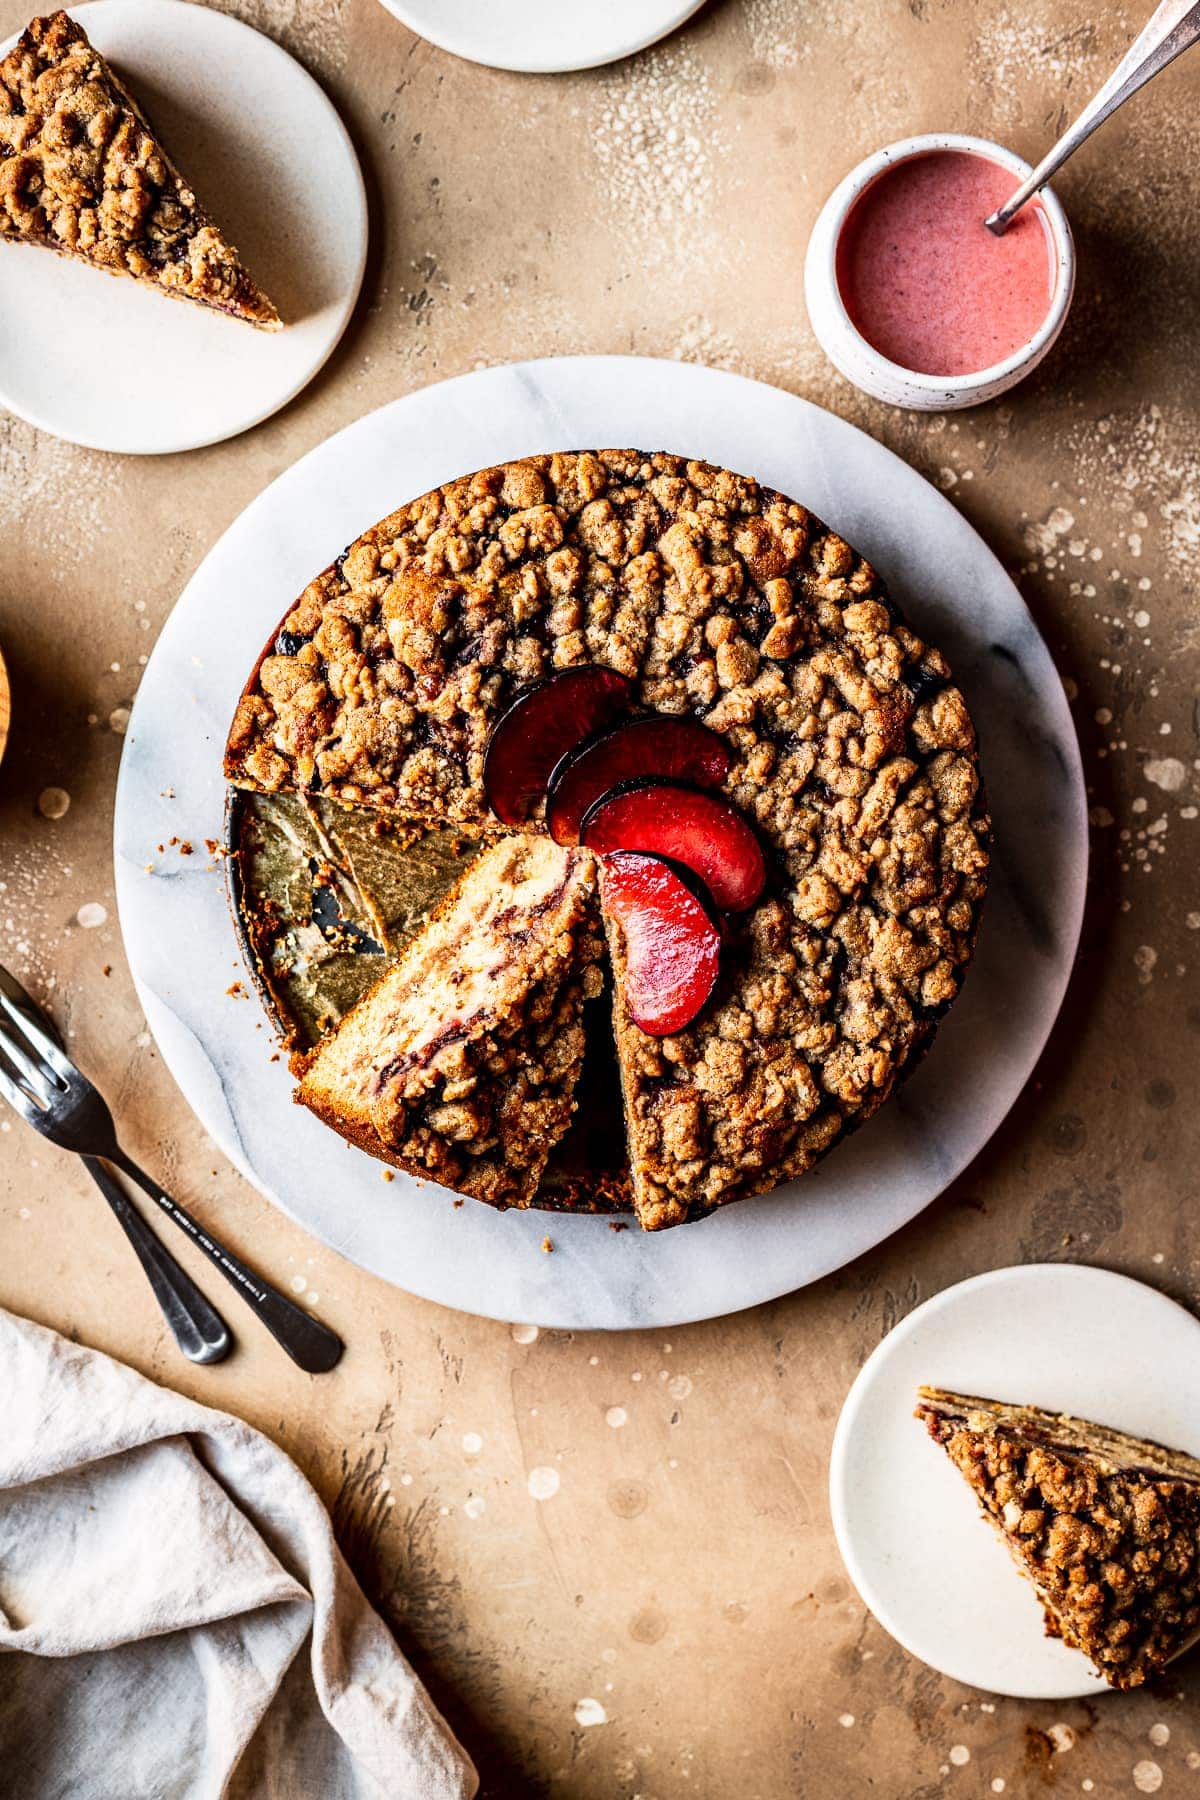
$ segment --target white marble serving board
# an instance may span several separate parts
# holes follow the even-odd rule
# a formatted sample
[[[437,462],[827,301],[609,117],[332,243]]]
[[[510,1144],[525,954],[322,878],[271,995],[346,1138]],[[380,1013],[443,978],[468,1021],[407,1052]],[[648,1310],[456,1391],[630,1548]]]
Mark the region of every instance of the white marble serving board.
[[[625,357],[578,357],[481,370],[414,393],[362,419],[311,453],[261,494],[214,547],[181,596],[146,669],[128,731],[117,797],[115,840],[118,899],[126,946],[151,1029],[186,1097],[227,1155],[262,1191],[331,1247],[408,1291],[478,1314],[576,1329],[664,1326],[727,1313],[777,1296],[843,1265],[913,1218],[968,1164],[1002,1121],[1032,1071],[1061,1003],[1079,934],[1086,869],[1086,812],[1079,756],[1061,683],[1028,611],[1001,566],[952,504],[892,454],[835,416],[769,386],[692,365]],[[948,653],[978,724],[996,832],[992,882],[978,954],[963,994],[921,1066],[882,1112],[803,1180],[687,1227],[656,1234],[611,1231],[607,1218],[499,1213],[402,1176],[386,1186],[378,1165],[294,1105],[285,1063],[273,1063],[257,1000],[226,996],[241,967],[221,873],[206,870],[206,856],[157,855],[157,843],[222,837],[222,746],[238,695],[264,641],[301,588],[364,528],[405,500],[455,476],[521,453],[611,445],[670,449],[751,474],[808,504],[874,562],[917,627]]]

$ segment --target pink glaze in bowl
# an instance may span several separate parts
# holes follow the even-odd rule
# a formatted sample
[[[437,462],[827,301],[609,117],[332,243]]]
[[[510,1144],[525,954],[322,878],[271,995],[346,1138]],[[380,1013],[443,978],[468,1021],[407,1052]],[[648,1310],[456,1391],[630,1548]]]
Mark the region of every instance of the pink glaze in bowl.
[[[972,406],[1006,391],[1039,364],[1061,332],[1075,287],[1074,241],[1061,203],[1045,188],[1003,242],[975,244],[980,263],[976,291],[991,312],[975,319],[961,313],[953,322],[959,354],[946,357],[948,372],[906,366],[880,349],[912,344],[914,361],[936,360],[936,331],[922,330],[920,296],[901,296],[890,306],[887,284],[904,268],[886,226],[907,223],[903,206],[867,239],[855,214],[861,200],[890,171],[914,160],[970,156],[1018,185],[1030,166],[1000,144],[959,134],[932,134],[900,141],[866,159],[844,179],[823,207],[810,239],[805,268],[805,298],[815,334],[833,364],[859,388],[886,402],[915,410],[940,411]],[[891,262],[878,281],[875,296],[853,291],[853,259],[866,251]],[[925,257],[916,276],[925,283],[930,307],[946,297],[929,286],[938,276],[937,258]],[[1046,285],[1044,306],[1031,293],[1035,252],[1044,258]],[[953,365],[989,353],[989,346],[1001,354],[978,369]],[[979,195],[969,194],[970,203],[982,203],[993,185],[980,172]],[[920,223],[920,206],[911,210],[914,228]],[[937,195],[925,195],[922,205],[937,204]],[[1011,239],[1019,225],[1024,238]]]

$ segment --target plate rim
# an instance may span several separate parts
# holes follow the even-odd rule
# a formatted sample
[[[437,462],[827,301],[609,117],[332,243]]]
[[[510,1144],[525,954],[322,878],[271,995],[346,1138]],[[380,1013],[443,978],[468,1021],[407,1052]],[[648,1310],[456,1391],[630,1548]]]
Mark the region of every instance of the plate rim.
[[[907,1654],[944,1677],[976,1691],[1029,1702],[1091,1698],[1114,1691],[1080,1654],[1080,1684],[1052,1695],[999,1687],[982,1688],[963,1674],[930,1657],[895,1620],[888,1607],[877,1604],[871,1580],[865,1576],[850,1524],[848,1464],[851,1442],[863,1406],[868,1379],[923,1318],[927,1322],[952,1303],[982,1289],[1003,1284],[1015,1277],[1039,1282],[1046,1279],[1074,1281],[1078,1278],[1110,1288],[1136,1289],[1177,1312],[1200,1333],[1200,1321],[1174,1298],[1148,1282],[1103,1265],[1072,1261],[1052,1262],[1006,1264],[977,1272],[936,1291],[907,1314],[876,1344],[859,1368],[843,1400],[830,1449],[827,1485],[831,1521],[838,1552],[857,1594],[873,1618]]]
[[[685,374],[736,388],[761,389],[808,412],[830,418],[837,428],[867,440],[873,451],[899,464],[907,475],[922,482],[929,495],[955,522],[955,528],[972,535],[975,555],[988,558],[1011,593],[1012,601],[1050,662],[1050,651],[1017,586],[981,535],[944,494],[895,452],[839,415],[783,388],[732,372],[663,358],[585,353],[523,360],[464,372],[423,385],[359,416],[314,446],[252,498],[212,544],[185,585],[155,645],[151,666],[176,610],[199,581],[207,564],[233,532],[242,529],[275,489],[309,461],[325,454],[345,435],[418,395],[466,384],[500,370],[536,381],[548,368],[567,376],[573,365],[602,363],[642,368],[649,364],[671,371],[673,378]],[[703,1299],[674,1306],[666,1314],[638,1323],[595,1323],[570,1309],[527,1321],[567,1329],[625,1330],[678,1326],[764,1304],[824,1278],[885,1241],[917,1217],[973,1163],[1017,1102],[1017,1089],[963,1164],[938,1172],[937,1184],[913,1210],[882,1234],[818,1264],[798,1283],[790,1273],[774,1278],[752,1296],[716,1313]],[[1059,893],[1059,913],[1064,949],[1063,968],[1056,1003],[1041,1032],[1025,1081],[1040,1062],[1074,973],[1084,913],[1088,861],[1087,806],[1080,749],[1065,694],[1061,698],[1075,841],[1079,852],[1073,891]],[[201,1122],[228,1158],[263,1196],[316,1239],[371,1272],[380,1272],[332,1242],[288,1205],[282,1195],[266,1187],[263,1178],[249,1163],[241,1149],[201,1118]],[[123,754],[118,776],[113,825],[117,901],[124,935],[125,877],[120,851],[120,838],[125,821],[127,756]],[[390,1284],[438,1304],[505,1321],[521,1316],[512,1311],[468,1305],[425,1286],[407,1285],[387,1275],[379,1275]],[[153,1028],[158,997],[143,983],[132,956],[128,957],[136,988],[165,1064],[174,1076],[174,1062]],[[125,748],[136,739],[137,700]],[[180,1077],[175,1077],[190,1108],[196,1110]],[[700,1220],[692,1228],[699,1231],[707,1221]]]
[[[323,105],[348,156],[354,198],[361,221],[356,268],[319,359],[307,367],[286,392],[235,425],[210,433],[202,432],[169,444],[117,443],[88,435],[67,434],[60,426],[51,423],[35,409],[16,401],[4,389],[0,375],[0,406],[39,432],[86,450],[112,455],[157,456],[184,454],[227,442],[257,427],[287,407],[319,375],[343,339],[359,302],[366,271],[370,242],[370,214],[365,179],[353,140],[333,101],[309,70],[276,40],[239,17],[190,0],[152,0],[157,11],[170,7],[215,20],[218,33],[229,25],[260,40],[301,75]],[[71,18],[116,6],[127,7],[131,0],[80,0],[65,9]],[[22,34],[20,30],[0,40],[0,58],[16,45]],[[45,248],[14,243],[10,248]],[[135,6],[148,0],[132,0]],[[201,29],[215,29],[209,23]]]
[[[607,66],[635,55],[670,36],[699,12],[708,0],[682,0],[682,9],[674,14],[669,22],[657,26],[624,47],[597,55],[564,61],[551,58],[540,61],[496,60],[473,53],[454,40],[453,33],[430,30],[425,22],[418,24],[410,14],[408,0],[381,0],[381,4],[404,26],[430,45],[473,65],[511,73],[519,73],[537,76],[582,72]]]

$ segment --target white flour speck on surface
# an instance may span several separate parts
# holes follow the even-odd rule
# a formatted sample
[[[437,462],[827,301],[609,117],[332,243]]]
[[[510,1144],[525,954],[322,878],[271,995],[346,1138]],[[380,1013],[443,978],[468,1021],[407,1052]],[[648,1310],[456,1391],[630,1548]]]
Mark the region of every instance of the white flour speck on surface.
[[[1144,766],[1142,772],[1146,780],[1164,791],[1173,792],[1178,791],[1183,785],[1187,777],[1187,770],[1183,762],[1173,756],[1149,761]]]
[[[981,15],[978,38],[971,55],[971,66],[986,70],[989,94],[1006,121],[1017,122],[1025,117],[1028,97],[1045,87],[1057,93],[1084,79],[1094,67],[1095,28],[1089,24],[1067,33],[1034,3],[1017,9],[991,8]]]
[[[307,1280],[303,1275],[298,1274],[291,1277],[289,1284],[292,1290],[295,1294],[300,1295],[304,1293],[308,1285]]]
[[[539,1335],[539,1328],[535,1325],[518,1323],[511,1326],[510,1335],[515,1342],[521,1345],[529,1345],[536,1341]]]
[[[632,62],[601,78],[597,106],[590,125],[590,140],[608,207],[626,239],[636,235],[642,261],[682,265],[695,243],[697,223],[709,208],[713,189],[711,162],[729,150],[718,121],[717,98],[705,64],[687,39],[676,39],[649,49]]]
[[[56,562],[82,562],[93,553],[97,538],[112,531],[114,519],[118,518],[119,461],[116,457],[94,453],[26,427],[18,420],[0,419],[0,529],[15,539],[19,530],[22,540],[53,550]],[[64,517],[72,520],[69,531],[60,526]]]
[[[71,802],[69,793],[60,787],[48,786],[42,790],[38,797],[37,804],[38,811],[44,818],[54,821],[62,819],[69,809]]]
[[[751,374],[755,373],[747,357],[744,346],[734,337],[717,326],[706,315],[694,314],[684,320],[666,354],[676,361],[700,363],[729,370],[734,373]]]
[[[76,922],[85,929],[94,929],[102,926],[108,921],[108,913],[106,907],[98,902],[90,902],[80,906],[76,914]]]
[[[963,1767],[970,1761],[971,1755],[969,1748],[962,1744],[954,1744],[948,1752],[948,1759],[952,1766]]]
[[[621,1428],[627,1423],[628,1415],[625,1408],[618,1406],[611,1406],[605,1413],[606,1424],[613,1429]]]
[[[483,1439],[480,1433],[470,1431],[463,1434],[462,1441],[462,1449],[466,1455],[478,1455],[483,1446]]]
[[[1153,972],[1158,960],[1158,951],[1152,946],[1141,944],[1134,953],[1133,961],[1138,971],[1138,977],[1140,985],[1148,985],[1153,978]]]
[[[1064,1753],[1070,1751],[1076,1743],[1076,1735],[1072,1727],[1059,1721],[1048,1728],[1046,1735],[1056,1753]]]
[[[125,735],[131,716],[130,708],[122,705],[112,709],[109,714],[109,727],[117,735]]]
[[[690,1378],[684,1374],[680,1374],[671,1379],[668,1383],[667,1392],[677,1400],[685,1400],[690,1396],[693,1390],[693,1384]]]
[[[536,1501],[546,1501],[552,1498],[558,1493],[560,1486],[560,1477],[558,1471],[551,1466],[541,1465],[530,1470],[527,1482],[528,1492]]]
[[[583,1728],[601,1725],[607,1722],[608,1716],[604,1707],[596,1698],[586,1697],[577,1701],[574,1711],[574,1717],[577,1724]]]
[[[469,1519],[476,1520],[482,1516],[485,1510],[485,1501],[481,1496],[472,1495],[464,1502],[463,1511]]]
[[[1172,573],[1182,576],[1200,567],[1200,454],[1189,418],[1181,411],[1167,411],[1153,404],[1078,425],[1068,436],[1067,449],[1082,486],[1114,507],[1130,513],[1137,496],[1153,493],[1157,501],[1151,512],[1132,512],[1132,520],[1142,517],[1165,553]]]
[[[854,1714],[847,1712],[843,1712],[839,1717],[838,1722],[843,1728],[848,1729],[854,1726],[856,1719]]]
[[[744,15],[752,55],[755,61],[776,69],[794,67],[807,52],[810,27],[802,27],[801,20],[794,0],[746,0]]]
[[[1149,1728],[1148,1737],[1150,1743],[1156,1747],[1164,1747],[1170,1740],[1171,1733],[1169,1727],[1165,1723],[1157,1722]]]
[[[1055,556],[1060,549],[1062,540],[1075,524],[1074,516],[1062,506],[1056,506],[1049,511],[1043,520],[1028,524],[1025,531],[1026,544],[1030,551],[1043,557]]]
[[[303,4],[280,5],[277,0],[241,0],[236,12],[267,35],[283,41],[286,47],[305,63],[331,71],[341,69],[345,65],[348,55],[345,27],[347,0],[303,0]]]
[[[1005,1792],[1006,1783],[1003,1777],[995,1777],[991,1783],[991,1792],[998,1794]]]
[[[1158,1792],[1163,1784],[1163,1771],[1157,1763],[1148,1759],[1137,1762],[1133,1769],[1132,1777],[1135,1788],[1141,1793],[1152,1794]]]

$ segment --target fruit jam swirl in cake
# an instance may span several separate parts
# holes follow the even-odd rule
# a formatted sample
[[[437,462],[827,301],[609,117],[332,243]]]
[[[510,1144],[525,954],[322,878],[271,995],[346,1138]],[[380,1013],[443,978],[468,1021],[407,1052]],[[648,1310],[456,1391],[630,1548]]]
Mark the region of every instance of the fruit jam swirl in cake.
[[[260,662],[238,707],[226,754],[230,780],[266,790],[300,789],[423,822],[492,829],[481,778],[490,728],[519,689],[558,669],[594,662],[629,677],[642,708],[696,717],[725,740],[733,758],[721,790],[759,831],[772,871],[764,897],[732,927],[714,1000],[685,1031],[653,1039],[616,1014],[630,1132],[632,1174],[643,1224],[671,1225],[803,1172],[847,1129],[875,1111],[931,1035],[969,962],[986,885],[988,829],[970,717],[943,658],[905,625],[872,568],[800,505],[750,479],[671,455],[609,451],[544,455],[467,476],[408,504],[365,533],[302,594]]]

